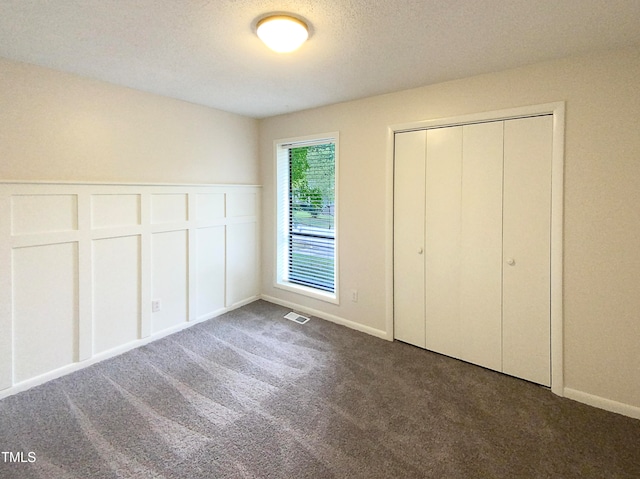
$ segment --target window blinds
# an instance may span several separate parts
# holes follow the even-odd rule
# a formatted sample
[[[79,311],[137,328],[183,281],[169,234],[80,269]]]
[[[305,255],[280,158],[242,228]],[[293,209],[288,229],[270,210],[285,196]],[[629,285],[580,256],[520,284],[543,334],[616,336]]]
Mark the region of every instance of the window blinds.
[[[289,282],[335,293],[335,143],[326,141],[322,143],[306,146],[288,145],[289,175],[288,202],[288,278]]]

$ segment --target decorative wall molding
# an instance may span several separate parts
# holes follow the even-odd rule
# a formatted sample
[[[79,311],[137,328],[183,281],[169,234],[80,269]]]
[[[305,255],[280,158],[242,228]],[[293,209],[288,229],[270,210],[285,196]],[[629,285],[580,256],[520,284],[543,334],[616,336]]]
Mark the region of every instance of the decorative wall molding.
[[[260,187],[240,185],[184,185],[2,182],[0,186],[0,398],[67,373],[240,306],[259,297],[259,237]],[[153,312],[152,302],[160,308]]]

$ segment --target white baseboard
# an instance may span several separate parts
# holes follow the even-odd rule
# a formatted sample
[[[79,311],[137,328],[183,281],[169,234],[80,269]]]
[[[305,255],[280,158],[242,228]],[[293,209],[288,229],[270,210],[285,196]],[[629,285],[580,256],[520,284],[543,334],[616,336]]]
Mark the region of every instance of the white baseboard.
[[[564,397],[592,406],[612,412],[627,416],[636,419],[640,419],[640,407],[630,405],[590,394],[569,388],[564,388]]]
[[[257,295],[248,298],[239,302],[233,304],[224,310],[223,312],[227,312],[232,310],[237,309],[243,306],[251,303],[262,298],[262,296],[261,295]]]
[[[98,354],[93,355],[91,358],[80,362],[76,362],[60,368],[21,382],[0,391],[0,399],[22,392],[50,381],[80,370],[102,361],[107,360],[175,333],[193,326],[204,321],[209,320],[257,300],[260,296],[254,296],[231,306],[219,310],[206,317],[199,318],[194,321],[186,322],[151,335],[145,338],[139,339]]]
[[[386,331],[374,328],[330,314],[311,308],[263,294],[261,298],[266,301],[282,306],[335,323],[386,340],[392,340],[389,336]]]

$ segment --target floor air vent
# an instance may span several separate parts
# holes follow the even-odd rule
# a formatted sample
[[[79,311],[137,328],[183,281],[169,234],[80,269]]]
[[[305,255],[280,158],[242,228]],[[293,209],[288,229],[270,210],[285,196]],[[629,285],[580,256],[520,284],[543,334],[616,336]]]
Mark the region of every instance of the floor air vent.
[[[292,311],[285,315],[284,318],[288,319],[295,322],[299,324],[304,324],[310,320],[310,318],[300,315],[299,314]]]

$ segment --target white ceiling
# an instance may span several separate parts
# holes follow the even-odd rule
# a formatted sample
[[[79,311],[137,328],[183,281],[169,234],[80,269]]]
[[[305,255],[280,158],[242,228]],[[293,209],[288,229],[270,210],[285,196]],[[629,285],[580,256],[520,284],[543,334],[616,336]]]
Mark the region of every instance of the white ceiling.
[[[69,72],[257,118],[385,93],[592,51],[640,44],[640,0],[204,0],[0,0],[0,56]],[[298,52],[279,55],[268,50],[254,34],[256,19],[268,12],[292,12],[307,20],[312,28],[311,38]]]

